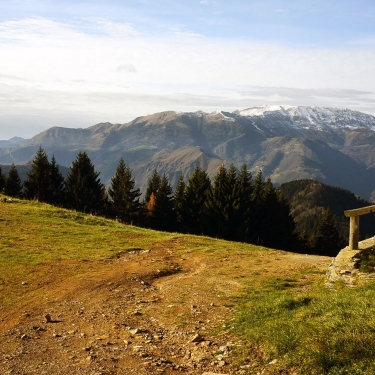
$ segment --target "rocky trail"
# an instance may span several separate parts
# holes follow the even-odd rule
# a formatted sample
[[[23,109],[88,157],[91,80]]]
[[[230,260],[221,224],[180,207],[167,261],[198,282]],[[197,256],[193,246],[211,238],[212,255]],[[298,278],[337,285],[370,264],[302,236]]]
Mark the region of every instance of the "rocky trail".
[[[266,257],[262,256],[256,262],[244,254],[234,254],[230,259],[227,254],[216,255],[194,252],[181,255],[175,252],[172,245],[168,248],[155,246],[151,249],[138,249],[122,254],[119,258],[93,265],[94,271],[83,280],[55,280],[49,275],[39,283],[43,285],[42,294],[25,293],[21,306],[10,308],[0,307],[0,373],[17,375],[46,374],[88,374],[92,375],[135,374],[245,374],[248,367],[256,365],[256,358],[251,362],[239,361],[244,343],[232,333],[230,323],[238,296],[246,285],[246,274],[260,270],[277,275],[286,274],[305,267],[314,267],[320,271],[326,269],[329,264],[329,258],[274,252]],[[23,286],[26,290],[30,287],[26,281]]]

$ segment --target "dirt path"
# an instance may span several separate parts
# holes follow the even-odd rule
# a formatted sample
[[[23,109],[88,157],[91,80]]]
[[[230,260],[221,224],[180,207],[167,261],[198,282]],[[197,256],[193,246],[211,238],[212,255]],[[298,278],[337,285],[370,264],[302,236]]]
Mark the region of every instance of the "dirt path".
[[[45,286],[43,298],[38,299],[25,297],[22,308],[0,310],[0,374],[60,374],[88,374],[92,375],[127,374],[200,374],[207,372],[226,374],[241,374],[241,369],[231,354],[243,344],[227,330],[235,305],[236,297],[247,284],[248,276],[255,272],[265,272],[276,275],[286,275],[307,267],[313,267],[320,271],[327,269],[331,258],[274,252],[268,256],[262,255],[252,257],[247,254],[223,254],[219,255],[198,253],[175,254],[173,247],[167,250],[158,246],[148,251],[141,250],[125,254],[118,259],[95,265],[96,269],[87,280],[56,280]],[[45,315],[50,314],[52,322],[47,322]]]

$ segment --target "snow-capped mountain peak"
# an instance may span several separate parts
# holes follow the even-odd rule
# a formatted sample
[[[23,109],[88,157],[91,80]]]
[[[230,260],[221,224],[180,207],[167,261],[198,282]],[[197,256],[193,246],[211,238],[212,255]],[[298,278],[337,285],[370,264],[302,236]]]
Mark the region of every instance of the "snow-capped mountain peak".
[[[256,107],[239,110],[232,112],[236,115],[251,119],[257,122],[267,118],[272,126],[283,127],[291,127],[295,129],[333,130],[348,129],[355,129],[364,128],[375,131],[375,117],[371,115],[356,111],[353,111],[346,108],[326,107],[302,106],[278,105],[268,105],[261,107]]]
[[[265,105],[267,106],[258,107],[254,107],[235,111],[234,113],[238,114],[242,116],[264,116],[265,113],[270,112],[280,111],[281,112],[285,112],[289,109],[298,108],[293,106],[287,105]]]

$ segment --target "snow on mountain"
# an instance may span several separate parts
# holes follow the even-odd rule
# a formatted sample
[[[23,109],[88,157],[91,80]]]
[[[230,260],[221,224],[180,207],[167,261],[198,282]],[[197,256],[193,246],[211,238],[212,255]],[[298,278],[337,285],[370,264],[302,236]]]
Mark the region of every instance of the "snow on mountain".
[[[375,117],[371,115],[343,108],[317,107],[278,105],[272,105],[270,106],[257,107],[240,110],[232,112],[236,115],[251,119],[262,118],[268,118],[279,126],[288,126],[297,129],[303,129],[322,130],[354,129],[365,128],[375,132]]]
[[[245,109],[236,111],[233,113],[239,114],[239,115],[248,117],[253,116],[263,116],[268,112],[280,111],[281,112],[286,112],[287,109],[294,108],[298,108],[296,107],[285,105],[266,105],[268,106],[258,107],[249,108]]]

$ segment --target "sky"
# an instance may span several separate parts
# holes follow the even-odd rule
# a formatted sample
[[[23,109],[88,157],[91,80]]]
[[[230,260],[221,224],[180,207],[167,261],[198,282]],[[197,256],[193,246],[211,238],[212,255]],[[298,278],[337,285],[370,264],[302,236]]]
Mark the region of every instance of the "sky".
[[[375,115],[375,0],[121,0],[0,0],[0,140],[17,136],[29,138],[53,126],[84,128],[101,122],[124,123],[137,117],[167,110],[196,112],[228,111],[272,104],[339,107],[344,107]]]

